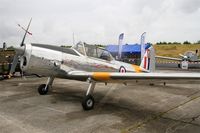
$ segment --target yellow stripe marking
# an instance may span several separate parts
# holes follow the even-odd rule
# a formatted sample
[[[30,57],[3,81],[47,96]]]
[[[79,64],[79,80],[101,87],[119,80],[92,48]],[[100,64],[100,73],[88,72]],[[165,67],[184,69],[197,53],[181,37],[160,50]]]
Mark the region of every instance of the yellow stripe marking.
[[[93,79],[101,81],[106,81],[112,79],[110,77],[110,73],[106,72],[94,72],[92,76]]]
[[[141,70],[140,66],[134,65],[132,65],[136,73],[141,73],[142,72],[142,68]]]

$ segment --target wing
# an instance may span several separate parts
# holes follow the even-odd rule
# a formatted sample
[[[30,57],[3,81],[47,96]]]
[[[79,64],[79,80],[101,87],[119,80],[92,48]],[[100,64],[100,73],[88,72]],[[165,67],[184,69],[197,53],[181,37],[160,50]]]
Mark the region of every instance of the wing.
[[[161,56],[156,56],[156,58],[163,59],[173,60],[178,61],[182,61],[182,59],[178,58],[169,57]]]
[[[68,78],[76,80],[86,81],[87,79],[91,79],[97,82],[115,82],[119,83],[120,82],[124,83],[141,81],[147,82],[147,81],[151,82],[156,80],[157,81],[163,82],[164,81],[172,81],[176,83],[181,82],[182,84],[184,80],[188,80],[192,82],[197,81],[199,84],[200,77],[200,73],[127,73],[109,72],[90,72],[76,71],[72,71],[68,73]]]

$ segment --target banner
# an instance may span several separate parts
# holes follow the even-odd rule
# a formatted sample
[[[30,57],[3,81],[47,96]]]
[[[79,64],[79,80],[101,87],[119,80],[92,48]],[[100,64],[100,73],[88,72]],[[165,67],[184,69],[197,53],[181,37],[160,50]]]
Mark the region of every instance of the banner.
[[[118,51],[118,58],[120,61],[122,54],[122,47],[124,35],[124,33],[122,33],[119,35],[118,46],[119,44]]]
[[[146,32],[144,32],[141,36],[141,60],[142,62],[143,57],[145,53],[145,42]]]

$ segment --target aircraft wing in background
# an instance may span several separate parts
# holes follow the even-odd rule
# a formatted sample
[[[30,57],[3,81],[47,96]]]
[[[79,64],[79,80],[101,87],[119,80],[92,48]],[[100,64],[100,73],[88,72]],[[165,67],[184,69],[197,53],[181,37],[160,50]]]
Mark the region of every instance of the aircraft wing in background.
[[[167,57],[163,56],[156,56],[156,58],[161,59],[165,59],[178,61],[182,61],[182,59],[180,58]]]

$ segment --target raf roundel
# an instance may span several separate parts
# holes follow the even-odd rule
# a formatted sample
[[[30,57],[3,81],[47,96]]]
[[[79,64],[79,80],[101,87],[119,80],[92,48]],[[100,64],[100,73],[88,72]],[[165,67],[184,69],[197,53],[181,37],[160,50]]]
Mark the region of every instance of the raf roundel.
[[[119,70],[120,73],[126,73],[126,71],[125,67],[121,66]]]

